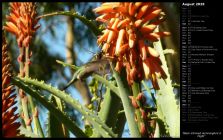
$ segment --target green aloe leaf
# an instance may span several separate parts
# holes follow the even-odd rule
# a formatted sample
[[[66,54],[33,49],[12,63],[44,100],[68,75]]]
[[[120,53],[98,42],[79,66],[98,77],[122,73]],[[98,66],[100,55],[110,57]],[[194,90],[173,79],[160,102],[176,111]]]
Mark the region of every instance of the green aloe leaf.
[[[20,133],[20,135],[24,135],[25,137],[34,138],[41,138],[41,136],[37,135],[31,131],[28,130],[22,126],[19,127]]]
[[[69,134],[63,123],[60,122],[62,121],[58,121],[58,120],[49,110],[48,115],[48,137],[57,138],[68,137],[69,135]],[[63,112],[62,101],[58,98],[52,95],[51,95],[49,100],[50,100],[51,103],[55,105],[54,106]]]
[[[47,97],[41,96],[41,95],[38,91],[32,88],[28,85],[22,81],[17,79],[18,78],[12,78],[11,80],[13,84],[24,90],[24,91],[30,95],[38,101],[52,113],[57,119],[57,120],[62,122],[75,136],[80,137],[87,137],[87,135],[79,128],[77,124],[70,119],[69,118],[67,115],[59,110],[59,108],[56,108],[50,101],[45,98]]]
[[[101,108],[98,114],[99,114],[99,116],[105,123],[106,124],[114,130],[115,125],[117,120],[118,112],[120,109],[121,105],[121,101],[119,97],[115,94],[107,87],[106,89],[106,93],[104,94],[104,98],[101,104],[100,103]],[[100,137],[100,136],[96,129],[92,137]]]
[[[80,104],[77,100],[73,99],[71,96],[64,92],[44,83],[44,81],[39,82],[41,81],[34,80],[30,78],[28,78],[14,77],[13,80],[16,85],[19,83],[23,82],[47,91],[51,93],[64,101],[78,111],[93,125],[95,129],[97,129],[100,134],[104,137],[115,137],[117,136],[100,118],[93,112],[89,110],[84,106]]]
[[[176,98],[175,94],[173,91],[172,82],[170,78],[170,74],[169,74],[166,60],[164,54],[162,46],[160,39],[159,40],[159,41],[153,43],[154,47],[158,52],[160,55],[160,59],[162,63],[162,67],[165,72],[166,73],[168,78],[164,80],[159,78],[158,83],[160,87],[160,90],[157,91],[157,113],[158,117],[164,121],[167,125],[166,128],[169,132],[170,136],[175,138],[176,137],[180,137],[180,109],[179,102]],[[156,32],[158,32],[158,26],[155,31]]]

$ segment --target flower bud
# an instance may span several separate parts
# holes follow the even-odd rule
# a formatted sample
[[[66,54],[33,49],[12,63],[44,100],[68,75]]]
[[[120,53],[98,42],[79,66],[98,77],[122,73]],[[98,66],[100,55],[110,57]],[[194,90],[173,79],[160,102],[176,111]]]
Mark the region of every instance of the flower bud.
[[[131,100],[132,104],[134,108],[139,108],[139,106],[136,101],[134,97],[133,96],[129,96],[129,97]]]

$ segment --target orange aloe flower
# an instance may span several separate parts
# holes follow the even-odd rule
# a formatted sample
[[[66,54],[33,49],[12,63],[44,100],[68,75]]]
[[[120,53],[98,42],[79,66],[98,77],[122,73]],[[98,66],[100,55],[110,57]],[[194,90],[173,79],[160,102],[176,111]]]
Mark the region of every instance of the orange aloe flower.
[[[15,122],[19,116],[20,115],[14,113],[17,109],[17,107],[12,107],[15,103],[16,105],[15,97],[16,99],[16,94],[13,94],[14,89],[12,85],[8,85],[10,84],[11,71],[10,70],[10,61],[7,52],[7,47],[5,37],[4,39],[4,35],[2,38],[3,43],[2,41],[2,127],[3,137],[16,137],[19,132],[18,127],[19,129],[20,124],[19,122]]]
[[[10,14],[6,16],[6,18],[8,22],[6,22],[6,26],[3,26],[3,30],[4,29],[9,32],[10,32],[16,36],[18,45],[20,47],[28,47],[33,35],[40,26],[40,25],[36,23],[39,21],[39,18],[37,18],[36,5],[35,3],[29,2],[13,2],[9,4],[10,6]]]
[[[160,37],[167,36],[171,34],[168,32],[154,32],[155,28],[162,22],[164,18],[162,17],[163,13],[161,9],[152,2],[106,2],[101,4],[101,6],[94,9],[94,13],[95,12],[102,15],[95,20],[102,22],[106,24],[106,28],[101,36],[99,36],[97,41],[100,46],[102,46],[102,50],[105,55],[116,58],[116,71],[120,72],[122,68],[126,69],[127,76],[127,80],[130,86],[134,81],[140,81],[145,78],[147,79],[151,79],[154,88],[159,89],[157,78],[161,78],[166,79],[167,77],[161,66],[162,64],[159,58],[159,54],[153,47],[146,45],[145,41],[153,42],[158,41]]]

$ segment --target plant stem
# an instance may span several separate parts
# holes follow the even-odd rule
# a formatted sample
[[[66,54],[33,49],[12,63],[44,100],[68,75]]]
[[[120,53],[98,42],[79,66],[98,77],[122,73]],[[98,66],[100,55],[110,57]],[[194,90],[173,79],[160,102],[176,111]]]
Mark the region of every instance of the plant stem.
[[[24,118],[23,117],[26,127],[27,130],[32,131],[31,125],[27,124],[29,120],[28,105],[27,98],[23,90],[21,89],[19,89],[19,93],[21,101],[23,114]],[[20,73],[19,75],[22,77],[24,77],[24,47],[20,47],[22,48],[19,48],[20,53],[20,57],[19,55],[20,59],[19,63],[20,69],[19,67]]]
[[[148,122],[142,118],[142,114],[140,110],[141,109],[145,110],[144,109],[143,103],[142,105],[140,102],[141,101],[136,100],[137,104],[138,104],[139,108],[136,108],[136,112],[138,127],[140,128],[142,123],[143,124],[144,124],[147,130],[148,130]],[[140,91],[140,88],[139,83],[133,82],[132,89],[134,98],[136,99]],[[142,135],[142,137],[147,137],[148,133],[145,133],[140,135]]]
[[[141,125],[143,123],[144,123],[142,118],[141,115],[139,108],[142,106],[140,102],[137,100],[136,101],[139,106],[140,107],[135,109],[137,119],[138,127],[139,129]],[[139,84],[135,82],[133,82],[132,89],[133,93],[133,96],[136,100],[136,98],[138,95],[140,91],[139,88]]]
[[[29,59],[29,47],[25,47],[25,76],[28,77],[29,77],[29,61],[28,63]]]
[[[126,80],[126,75],[125,77],[122,69],[121,74],[121,76],[115,71],[113,66],[111,63],[111,67],[113,71],[115,79],[116,79],[119,90],[120,98],[121,98],[125,113],[129,128],[131,136],[134,137],[141,137],[140,133],[134,118],[134,109],[129,98],[130,94],[130,92],[128,84]]]
[[[28,96],[28,98],[30,105],[33,117],[34,123],[34,133],[38,135],[38,131],[40,134],[40,136],[44,137],[44,135],[40,122],[38,117],[38,113],[35,112],[36,105],[33,100],[31,96],[30,95],[26,95]],[[29,50],[29,46],[26,46],[25,49],[25,76],[28,77],[29,77],[29,65],[30,61]]]
[[[35,115],[36,114],[35,110],[36,111],[35,109],[36,107],[35,103],[34,103],[32,98],[29,94],[28,97],[31,108],[33,116],[34,124],[35,127],[33,128],[36,128],[37,132],[36,130],[35,134],[38,134],[39,131],[40,136],[43,137],[44,137],[44,133],[41,126],[38,115],[39,114]]]

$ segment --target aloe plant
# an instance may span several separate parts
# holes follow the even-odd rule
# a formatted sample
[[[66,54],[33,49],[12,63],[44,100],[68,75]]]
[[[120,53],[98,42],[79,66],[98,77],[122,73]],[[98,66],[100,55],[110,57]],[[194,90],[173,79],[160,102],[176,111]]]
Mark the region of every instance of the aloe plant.
[[[70,137],[70,132],[76,137],[95,137],[114,138],[121,137],[124,132],[124,127],[127,122],[130,137],[179,137],[180,124],[179,107],[176,103],[175,95],[168,70],[167,63],[164,55],[171,52],[171,50],[163,50],[160,38],[166,36],[170,36],[169,32],[161,31],[158,30],[159,25],[164,21],[164,14],[160,8],[155,4],[151,2],[147,3],[139,2],[129,2],[121,3],[117,2],[107,3],[107,2],[92,10],[99,15],[96,20],[104,23],[100,27],[93,21],[75,11],[58,11],[38,16],[35,11],[36,4],[30,3],[21,3],[25,7],[28,5],[32,7],[20,9],[20,3],[13,3],[10,5],[16,16],[9,15],[8,20],[4,29],[16,35],[16,37],[20,52],[18,59],[20,70],[18,76],[13,76],[10,80],[19,90],[21,103],[18,107],[22,110],[23,114],[21,116],[25,123],[20,128],[20,134],[26,137]],[[72,65],[59,60],[55,60],[56,65],[67,67],[75,71],[72,79],[65,88],[57,88],[54,83],[48,83],[48,81],[38,80],[33,75],[31,79],[29,72],[31,63],[30,59],[31,55],[29,46],[34,32],[39,28],[34,26],[41,19],[59,15],[72,17],[79,20],[86,27],[90,29],[97,38],[98,45],[101,49],[101,58],[97,60],[92,60],[80,66]],[[78,80],[84,83],[88,83],[88,77],[93,78],[95,82],[91,83],[95,89],[90,88],[92,102],[87,107],[71,96],[71,91],[66,89],[73,83]],[[84,126],[80,126],[78,123],[71,119],[72,116],[65,110],[64,106],[69,106],[71,112],[76,111],[82,115],[82,121],[85,121]],[[26,20],[20,12],[24,10],[29,13],[32,13],[28,25],[33,26],[28,29],[23,27],[23,23],[18,24],[14,18]],[[39,108],[36,102],[42,105],[48,110],[43,117],[46,117],[45,128],[41,125],[39,118]],[[152,107],[148,104],[144,89],[146,89],[156,107]],[[150,82],[152,87],[146,85],[146,80]],[[156,92],[152,95],[151,87]],[[150,42],[154,46],[149,46],[147,42]],[[98,90],[100,84],[100,91]]]

